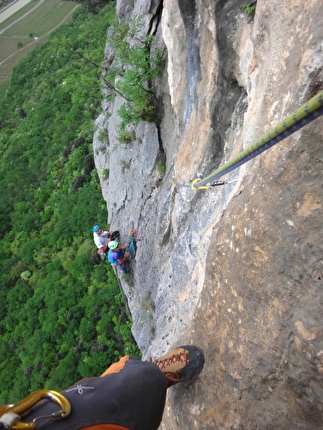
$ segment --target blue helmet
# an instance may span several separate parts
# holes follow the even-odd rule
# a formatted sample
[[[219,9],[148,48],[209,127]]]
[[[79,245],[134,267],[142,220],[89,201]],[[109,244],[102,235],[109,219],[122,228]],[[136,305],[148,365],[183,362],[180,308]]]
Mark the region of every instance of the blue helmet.
[[[93,232],[98,232],[100,229],[101,228],[97,225],[96,224],[93,228]]]

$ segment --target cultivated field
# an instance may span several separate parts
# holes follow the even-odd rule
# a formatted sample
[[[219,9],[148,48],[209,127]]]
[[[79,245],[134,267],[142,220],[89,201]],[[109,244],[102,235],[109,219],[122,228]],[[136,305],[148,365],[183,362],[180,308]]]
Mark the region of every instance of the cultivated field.
[[[72,12],[76,9],[77,5],[73,1],[51,0],[33,0],[9,18],[0,24],[0,96],[7,87],[14,66],[31,51],[36,45],[45,41],[49,34],[72,16]]]

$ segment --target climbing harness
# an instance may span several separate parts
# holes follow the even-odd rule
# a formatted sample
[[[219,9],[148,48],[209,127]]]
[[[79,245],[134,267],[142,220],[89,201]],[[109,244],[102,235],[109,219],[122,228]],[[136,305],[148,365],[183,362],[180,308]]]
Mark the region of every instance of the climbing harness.
[[[49,390],[38,390],[28,396],[14,405],[6,405],[0,406],[0,424],[3,424],[4,428],[9,430],[32,429],[36,428],[38,425],[43,425],[49,421],[65,419],[70,414],[71,406],[68,400],[61,394],[57,392]],[[22,422],[20,417],[39,402],[46,399],[52,401],[61,407],[59,410],[49,415],[34,418],[32,422]]]
[[[237,168],[292,134],[304,126],[317,118],[323,114],[323,90],[307,102],[265,134],[259,139],[208,176],[203,179],[196,179],[190,184],[183,184],[173,181],[173,185],[190,188],[196,190],[208,189],[212,187],[229,183],[225,181],[217,181],[217,179]]]

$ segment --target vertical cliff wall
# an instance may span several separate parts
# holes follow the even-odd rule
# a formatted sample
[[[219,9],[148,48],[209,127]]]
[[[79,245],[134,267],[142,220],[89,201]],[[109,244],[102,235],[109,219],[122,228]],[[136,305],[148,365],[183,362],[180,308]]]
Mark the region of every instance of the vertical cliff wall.
[[[205,351],[206,367],[196,382],[188,387],[176,386],[170,389],[162,428],[183,429],[319,429],[323,418],[323,320],[322,205],[323,121],[319,119],[225,177],[229,184],[212,190],[198,191],[174,185],[174,180],[186,184],[199,177],[204,177],[256,140],[323,87],[323,6],[320,0],[286,2],[257,0],[255,16],[245,14],[242,1],[180,0],[137,0],[130,2],[121,0],[117,2],[117,12],[124,17],[140,14],[145,22],[143,32],[156,34],[156,44],[165,49],[166,63],[163,74],[156,80],[159,124],[143,122],[132,131],[133,141],[128,144],[120,144],[117,139],[118,110],[123,101],[117,96],[113,102],[104,101],[94,140],[95,162],[101,177],[102,192],[106,200],[111,227],[120,229],[126,242],[129,220],[133,220],[140,235],[137,256],[133,263],[134,283],[121,279],[134,320],[133,332],[145,359],[159,355],[180,343],[195,343]],[[114,61],[113,53],[107,44],[106,66]],[[160,173],[160,163],[166,163],[166,173]]]

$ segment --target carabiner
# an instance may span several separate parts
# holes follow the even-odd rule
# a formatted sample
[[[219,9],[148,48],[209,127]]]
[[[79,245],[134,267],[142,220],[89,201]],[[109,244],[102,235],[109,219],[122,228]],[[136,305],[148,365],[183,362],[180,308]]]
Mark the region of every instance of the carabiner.
[[[3,415],[7,413],[11,412],[20,416],[41,401],[47,399],[52,401],[60,406],[62,410],[52,415],[53,419],[62,419],[66,418],[69,414],[71,410],[71,406],[69,401],[61,394],[57,392],[49,390],[38,390],[28,396],[19,402],[13,405],[8,405],[0,406],[0,420]],[[19,421],[12,426],[12,430],[28,429],[32,429],[36,428],[37,424],[35,420],[32,422],[23,422]]]

